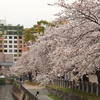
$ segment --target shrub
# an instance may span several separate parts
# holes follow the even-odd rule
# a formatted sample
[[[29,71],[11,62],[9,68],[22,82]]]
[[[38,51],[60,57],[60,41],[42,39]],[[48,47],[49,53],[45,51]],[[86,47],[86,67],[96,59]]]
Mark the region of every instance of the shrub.
[[[0,84],[5,84],[5,78],[0,78]]]

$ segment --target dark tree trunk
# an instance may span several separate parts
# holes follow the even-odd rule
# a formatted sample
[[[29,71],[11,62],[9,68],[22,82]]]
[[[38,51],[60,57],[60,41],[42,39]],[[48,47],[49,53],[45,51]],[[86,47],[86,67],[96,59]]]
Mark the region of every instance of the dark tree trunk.
[[[29,81],[32,82],[32,72],[28,72],[29,77]]]
[[[100,71],[96,71],[97,78],[98,80],[99,85],[100,83]]]

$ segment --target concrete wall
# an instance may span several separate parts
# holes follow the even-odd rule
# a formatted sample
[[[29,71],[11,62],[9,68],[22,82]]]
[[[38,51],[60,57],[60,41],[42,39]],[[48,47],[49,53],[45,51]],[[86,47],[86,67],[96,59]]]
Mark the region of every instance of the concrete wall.
[[[13,62],[13,55],[11,54],[5,54],[5,60],[4,58],[5,62]]]
[[[0,54],[0,62],[13,62],[13,55],[11,54]]]
[[[12,89],[12,94],[19,100],[31,100],[29,96],[22,90],[19,88],[15,86],[13,86]]]
[[[4,62],[4,54],[0,54],[0,62]]]

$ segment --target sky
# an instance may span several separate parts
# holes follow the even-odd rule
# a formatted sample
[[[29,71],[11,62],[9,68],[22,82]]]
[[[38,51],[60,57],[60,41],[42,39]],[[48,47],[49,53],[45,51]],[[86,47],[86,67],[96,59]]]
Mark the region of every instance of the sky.
[[[57,17],[53,15],[61,11],[62,9],[60,7],[54,6],[50,6],[47,4],[54,4],[52,3],[59,1],[57,0],[0,0],[1,1],[0,4],[0,19],[6,19],[7,24],[11,24],[16,26],[17,25],[19,24],[24,26],[24,28],[31,28],[35,23],[36,25],[37,21],[44,20],[46,20],[50,22],[51,21],[55,19]],[[68,1],[73,1],[71,0],[70,0]]]

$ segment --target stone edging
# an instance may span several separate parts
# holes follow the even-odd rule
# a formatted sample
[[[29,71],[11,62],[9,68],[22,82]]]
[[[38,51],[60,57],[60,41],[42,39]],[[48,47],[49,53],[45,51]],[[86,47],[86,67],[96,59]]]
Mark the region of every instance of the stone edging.
[[[53,87],[46,86],[46,88],[48,91],[48,92],[52,94],[58,98],[59,98],[63,100],[89,100],[91,99],[81,97],[76,95],[75,94],[62,91],[61,90],[52,88]]]

